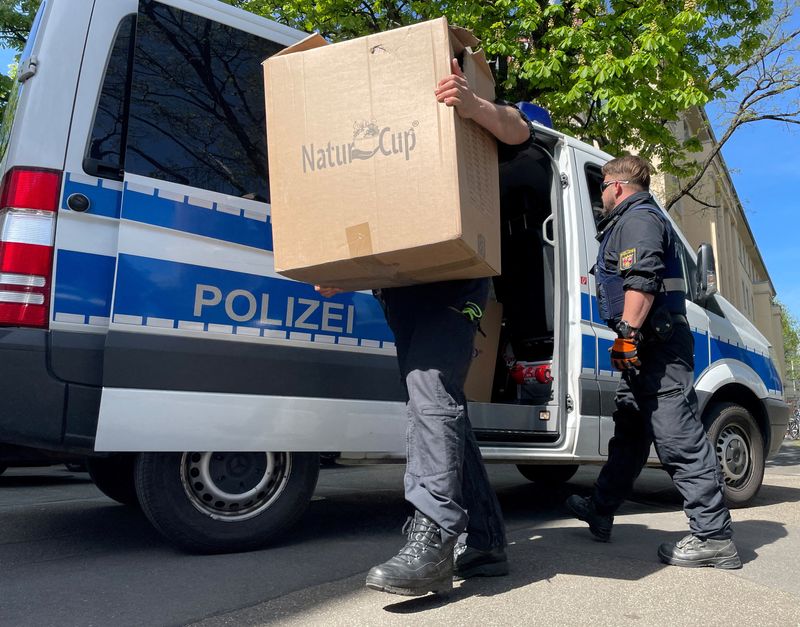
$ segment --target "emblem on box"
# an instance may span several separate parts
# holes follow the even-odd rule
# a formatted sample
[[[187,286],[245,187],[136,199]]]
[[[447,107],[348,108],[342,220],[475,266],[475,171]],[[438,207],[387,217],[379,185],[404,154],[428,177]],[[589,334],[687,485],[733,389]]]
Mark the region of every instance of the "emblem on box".
[[[355,160],[367,160],[379,154],[388,157],[402,153],[407,161],[416,146],[416,137],[415,128],[420,124],[416,120],[408,130],[394,132],[389,126],[381,128],[374,120],[368,121],[354,121],[353,128],[353,138],[352,142],[337,144],[329,140],[326,145],[319,147],[313,143],[302,146],[302,164],[304,173],[330,168],[349,165]]]

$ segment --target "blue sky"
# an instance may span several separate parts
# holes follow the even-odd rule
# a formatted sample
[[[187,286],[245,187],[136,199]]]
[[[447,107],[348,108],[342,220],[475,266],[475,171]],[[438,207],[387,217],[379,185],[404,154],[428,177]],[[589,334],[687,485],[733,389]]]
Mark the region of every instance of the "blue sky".
[[[754,236],[780,301],[785,305],[796,319],[800,320],[800,212],[800,127],[773,122],[759,122],[739,129],[725,145],[722,152],[728,166]],[[14,56],[13,51],[0,50],[0,71],[5,73]],[[711,107],[708,114],[714,119],[714,111]],[[800,15],[796,15],[794,20],[800,20]]]
[[[749,126],[739,128],[723,148],[723,156],[729,169],[748,221],[780,301],[785,305],[796,319],[800,320],[800,236],[800,126],[774,122],[756,122]]]

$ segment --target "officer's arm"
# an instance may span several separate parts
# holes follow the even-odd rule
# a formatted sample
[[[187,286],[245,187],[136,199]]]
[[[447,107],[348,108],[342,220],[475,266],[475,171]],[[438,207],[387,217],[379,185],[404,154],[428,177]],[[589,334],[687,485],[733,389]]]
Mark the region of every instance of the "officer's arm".
[[[632,327],[641,328],[645,321],[652,305],[654,298],[654,294],[648,293],[633,289],[629,289],[624,292],[624,307],[622,319],[628,322]]]
[[[492,103],[475,94],[459,66],[457,59],[451,61],[453,73],[440,81],[435,90],[437,101],[448,106],[454,106],[460,117],[473,120],[488,130],[500,141],[506,144],[515,145],[521,144],[529,139],[531,135],[531,128],[516,108],[507,105]]]

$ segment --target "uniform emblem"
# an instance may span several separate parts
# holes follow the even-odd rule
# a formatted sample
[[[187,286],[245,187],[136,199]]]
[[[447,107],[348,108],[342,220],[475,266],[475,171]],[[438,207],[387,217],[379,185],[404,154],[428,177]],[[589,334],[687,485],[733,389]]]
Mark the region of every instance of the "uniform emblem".
[[[619,260],[619,266],[620,270],[624,270],[629,269],[636,263],[636,248],[623,251],[620,255]]]

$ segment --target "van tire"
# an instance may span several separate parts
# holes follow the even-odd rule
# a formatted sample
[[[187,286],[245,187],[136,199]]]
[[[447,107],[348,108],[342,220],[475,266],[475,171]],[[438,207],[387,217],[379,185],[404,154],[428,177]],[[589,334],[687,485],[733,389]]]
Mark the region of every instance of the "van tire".
[[[97,488],[105,495],[121,504],[132,506],[138,506],[139,504],[134,483],[134,473],[135,455],[116,455],[109,457],[93,457],[87,458],[86,469]]]
[[[135,484],[143,511],[154,526],[170,543],[188,552],[205,554],[247,551],[263,547],[293,525],[304,513],[314,492],[319,472],[319,455],[315,453],[213,453],[143,453],[139,455],[135,470]]]
[[[707,411],[704,422],[707,426],[707,433],[721,467],[725,485],[725,502],[728,508],[738,508],[747,506],[754,499],[762,484],[765,466],[765,460],[763,436],[752,414],[745,408],[737,404],[725,402],[713,404]]]
[[[525,478],[542,486],[558,486],[568,481],[574,476],[580,466],[576,464],[564,465],[535,465],[517,464],[517,469]]]

